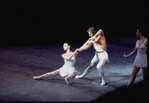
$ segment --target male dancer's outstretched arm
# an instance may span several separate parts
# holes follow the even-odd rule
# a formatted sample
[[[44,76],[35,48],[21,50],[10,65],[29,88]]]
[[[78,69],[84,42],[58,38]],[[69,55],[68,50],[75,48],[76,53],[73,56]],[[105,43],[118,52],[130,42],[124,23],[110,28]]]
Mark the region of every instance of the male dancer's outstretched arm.
[[[91,39],[90,37],[88,40],[88,41],[83,44],[83,46],[82,46],[78,49],[75,50],[78,52],[80,52],[86,50],[91,47],[92,44]]]
[[[95,41],[95,42],[99,40],[101,36],[100,34],[102,33],[102,30],[99,30],[95,35],[88,39],[89,40],[82,45],[84,46],[82,46],[78,49],[75,50],[78,52],[80,52],[86,50],[91,47],[92,43],[91,40]],[[97,36],[98,36],[98,37],[97,38]]]
[[[75,50],[74,54],[73,54],[72,56],[70,56],[69,60],[73,57],[73,55],[75,55],[77,52],[80,52],[86,50],[91,47],[92,44],[91,40],[95,41],[95,42],[98,41],[100,39],[102,31],[101,29],[94,36],[91,37],[78,49]],[[98,36],[98,37],[97,36]],[[96,37],[97,37],[97,38]],[[96,38],[96,39],[95,39]]]
[[[91,47],[92,44],[91,39],[90,37],[88,40],[88,41],[85,42],[80,48],[75,50],[73,54],[69,57],[69,60],[75,55],[82,51],[86,50],[90,47]]]

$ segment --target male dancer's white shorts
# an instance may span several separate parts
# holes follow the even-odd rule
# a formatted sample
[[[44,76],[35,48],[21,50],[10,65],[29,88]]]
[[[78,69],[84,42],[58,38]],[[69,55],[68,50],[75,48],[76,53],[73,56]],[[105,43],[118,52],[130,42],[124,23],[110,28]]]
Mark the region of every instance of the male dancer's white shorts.
[[[106,62],[109,62],[109,60],[107,52],[104,52],[100,53],[95,53],[95,54],[92,60],[91,61],[91,66],[94,66],[95,63],[99,62],[97,65],[97,69],[102,67]]]

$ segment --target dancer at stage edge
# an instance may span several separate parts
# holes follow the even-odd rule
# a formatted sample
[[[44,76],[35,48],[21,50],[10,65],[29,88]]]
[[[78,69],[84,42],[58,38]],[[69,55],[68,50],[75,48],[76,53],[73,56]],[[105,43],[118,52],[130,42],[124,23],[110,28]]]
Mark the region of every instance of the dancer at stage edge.
[[[80,73],[75,69],[74,65],[75,65],[76,58],[78,53],[76,52],[75,51],[75,55],[72,56],[74,57],[71,57],[74,52],[71,51],[71,44],[67,43],[64,43],[63,45],[63,49],[67,52],[63,54],[62,53],[62,57],[64,60],[64,64],[61,68],[51,72],[49,72],[39,76],[35,76],[32,78],[38,80],[44,78],[45,77],[54,76],[58,74],[59,74],[63,77],[65,77],[65,80],[68,85],[71,84],[69,82],[69,78],[73,78]]]
[[[107,50],[106,39],[104,35],[104,33],[102,29],[100,29],[97,33],[97,31],[94,27],[90,27],[87,31],[90,37],[86,43],[81,47],[78,49],[75,50],[78,52],[82,52],[80,51],[87,50],[92,44],[95,50],[95,54],[92,60],[91,61],[90,65],[87,67],[82,75],[78,75],[74,77],[77,79],[82,78],[86,76],[93,68],[95,65],[96,62],[97,64],[97,66],[96,67],[101,76],[102,81],[101,84],[101,85],[105,85],[106,84],[104,74],[104,72],[102,68],[103,66],[106,62],[107,60],[109,63],[108,55],[106,51]]]
[[[127,87],[127,88],[131,86],[134,82],[137,74],[139,72],[140,68],[142,68],[143,78],[144,78],[144,80],[147,75],[147,53],[146,55],[147,49],[147,40],[144,36],[141,30],[140,32],[139,29],[137,29],[136,36],[140,38],[141,39],[136,41],[136,45],[134,49],[131,53],[127,55],[126,56],[125,52],[123,56],[126,58],[130,56],[131,56],[137,52],[136,58],[135,58],[133,70],[129,81]]]

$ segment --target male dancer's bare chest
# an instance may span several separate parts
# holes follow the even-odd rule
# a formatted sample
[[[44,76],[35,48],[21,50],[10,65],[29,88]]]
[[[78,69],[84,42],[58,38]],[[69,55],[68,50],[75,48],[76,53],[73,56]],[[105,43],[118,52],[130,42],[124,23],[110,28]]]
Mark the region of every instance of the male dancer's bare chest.
[[[102,50],[106,51],[106,42],[104,38],[100,38],[97,42],[95,42],[98,47],[104,49]]]

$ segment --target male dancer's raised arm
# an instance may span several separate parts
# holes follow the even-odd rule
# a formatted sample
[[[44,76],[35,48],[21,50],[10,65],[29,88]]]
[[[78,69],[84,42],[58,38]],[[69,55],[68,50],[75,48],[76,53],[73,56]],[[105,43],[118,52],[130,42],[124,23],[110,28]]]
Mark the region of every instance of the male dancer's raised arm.
[[[91,47],[92,43],[91,39],[92,40],[95,41],[95,42],[99,40],[101,36],[100,34],[102,33],[102,30],[99,30],[94,36],[90,36],[92,37],[88,39],[89,40],[82,45],[84,46],[82,46],[78,49],[76,49],[76,52],[80,52],[86,50]],[[97,36],[98,36],[98,37],[97,38]]]
[[[101,29],[93,36],[92,34],[91,36],[78,50],[77,48],[71,57],[70,55],[69,61],[73,56],[74,55],[76,54],[74,53],[80,52],[86,50],[91,47],[92,43],[91,39],[92,40],[96,42],[100,39],[103,32]],[[97,38],[97,36],[98,36],[98,37]]]
[[[76,49],[76,52],[80,52],[86,50],[90,47],[91,47],[92,44],[91,39],[90,37],[88,40],[88,41],[83,44],[83,46],[82,46],[78,49]]]
[[[80,48],[75,50],[73,54],[69,57],[69,60],[75,55],[82,51],[86,50],[90,47],[91,47],[92,44],[91,39],[90,37],[88,40],[88,41],[85,42]]]

